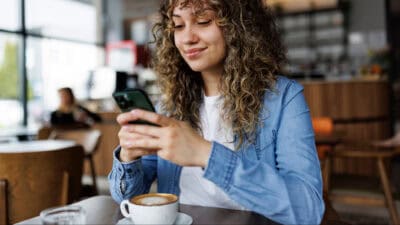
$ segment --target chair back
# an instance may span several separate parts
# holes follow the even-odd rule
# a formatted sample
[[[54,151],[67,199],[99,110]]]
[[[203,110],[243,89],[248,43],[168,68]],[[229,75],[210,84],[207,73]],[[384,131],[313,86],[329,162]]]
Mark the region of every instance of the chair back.
[[[312,120],[312,124],[314,131],[316,135],[329,135],[333,133],[333,119],[329,117],[313,117]]]
[[[334,128],[333,119],[329,117],[313,117],[312,120],[312,124],[315,135],[319,135],[322,136],[327,135],[331,135],[333,132]],[[317,150],[319,159],[324,159],[326,156],[326,152],[330,151],[331,147],[327,145],[317,145]]]
[[[84,152],[81,146],[77,145],[75,146],[46,151],[0,153],[0,222],[5,222],[5,224],[12,224],[39,215],[40,211],[47,208],[66,204],[78,200],[81,186]],[[1,207],[6,204],[5,208]]]
[[[50,138],[53,139],[73,140],[74,141],[78,144],[82,145],[84,149],[86,155],[95,153],[99,145],[101,137],[101,131],[97,129],[76,129],[64,130],[56,129],[51,133]]]
[[[38,130],[37,135],[37,139],[40,140],[44,140],[49,138],[51,133],[51,132],[55,129],[50,126],[41,126]]]

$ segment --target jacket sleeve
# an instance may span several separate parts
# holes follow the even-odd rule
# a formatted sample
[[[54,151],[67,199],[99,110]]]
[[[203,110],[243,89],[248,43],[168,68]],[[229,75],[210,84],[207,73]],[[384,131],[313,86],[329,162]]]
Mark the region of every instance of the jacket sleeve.
[[[316,152],[314,138],[309,111],[303,95],[301,86],[297,85],[285,93],[282,101],[275,143],[271,148],[275,154],[275,164],[269,163],[261,159],[255,162],[247,159],[237,152],[233,151],[218,143],[213,142],[211,154],[203,176],[213,182],[222,189],[235,201],[250,210],[258,213],[277,222],[285,224],[320,224],[324,210],[324,205],[322,195],[322,182],[319,162]]]
[[[113,162],[113,166],[111,171],[108,177],[109,181],[110,191],[113,198],[116,202],[120,203],[124,199],[129,199],[137,195],[147,193],[149,192],[152,182],[155,180],[157,168],[157,156],[154,155],[144,156],[137,160],[127,163],[121,163],[119,160],[120,146],[114,151]]]

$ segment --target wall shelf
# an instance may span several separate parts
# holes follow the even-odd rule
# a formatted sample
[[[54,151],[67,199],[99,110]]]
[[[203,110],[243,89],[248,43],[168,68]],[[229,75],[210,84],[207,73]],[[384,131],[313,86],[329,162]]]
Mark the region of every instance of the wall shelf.
[[[288,61],[289,65],[286,69],[288,77],[292,74],[304,74],[305,77],[312,77],[312,74],[321,74],[324,76],[332,76],[330,68],[339,66],[334,64],[340,64],[347,58],[349,13],[350,5],[349,1],[345,0],[339,0],[336,6],[325,8],[314,8],[309,10],[292,12],[282,12],[279,8],[275,8],[277,18],[277,22],[283,36],[283,40],[288,50]]]

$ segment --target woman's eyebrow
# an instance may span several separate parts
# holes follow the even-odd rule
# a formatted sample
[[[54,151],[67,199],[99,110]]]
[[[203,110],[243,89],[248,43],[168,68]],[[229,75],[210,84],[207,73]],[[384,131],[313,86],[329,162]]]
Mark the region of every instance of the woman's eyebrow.
[[[202,10],[198,10],[194,12],[194,15],[203,17],[204,16],[211,16],[214,11],[210,8],[205,8]]]
[[[182,17],[180,15],[176,14],[172,14],[172,17]]]

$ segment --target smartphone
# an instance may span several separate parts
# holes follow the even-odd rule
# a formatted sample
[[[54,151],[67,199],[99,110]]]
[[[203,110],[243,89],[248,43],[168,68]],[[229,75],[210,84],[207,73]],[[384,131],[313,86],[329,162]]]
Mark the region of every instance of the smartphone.
[[[155,109],[146,92],[140,89],[134,88],[136,89],[126,89],[126,90],[113,93],[113,97],[115,101],[121,110],[122,112],[126,112],[130,111],[134,109],[141,109],[153,112],[155,112]],[[136,121],[132,121],[129,123],[136,124],[144,124],[157,126],[159,126],[146,121],[140,120],[134,120]]]

